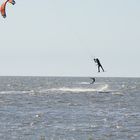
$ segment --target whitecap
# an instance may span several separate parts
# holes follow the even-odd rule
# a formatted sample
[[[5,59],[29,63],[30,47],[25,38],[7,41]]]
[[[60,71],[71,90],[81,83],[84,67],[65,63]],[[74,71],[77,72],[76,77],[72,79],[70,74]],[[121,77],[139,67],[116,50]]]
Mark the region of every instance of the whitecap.
[[[89,85],[91,83],[87,82],[81,82],[77,84],[84,85]]]
[[[49,91],[56,91],[69,92],[79,93],[80,92],[103,92],[104,90],[104,92],[108,89],[108,85],[106,84],[104,85],[102,85],[98,87],[94,88],[87,88],[77,87],[69,88],[71,87],[67,87],[53,88],[47,90]]]

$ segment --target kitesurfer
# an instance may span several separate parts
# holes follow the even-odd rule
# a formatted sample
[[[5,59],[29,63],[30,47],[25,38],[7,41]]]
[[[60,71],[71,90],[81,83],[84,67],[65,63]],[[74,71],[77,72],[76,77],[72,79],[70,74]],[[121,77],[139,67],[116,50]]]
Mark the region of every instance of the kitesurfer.
[[[100,67],[104,73],[104,70],[98,58],[94,58],[94,62],[97,63],[98,68],[98,72],[100,72]]]

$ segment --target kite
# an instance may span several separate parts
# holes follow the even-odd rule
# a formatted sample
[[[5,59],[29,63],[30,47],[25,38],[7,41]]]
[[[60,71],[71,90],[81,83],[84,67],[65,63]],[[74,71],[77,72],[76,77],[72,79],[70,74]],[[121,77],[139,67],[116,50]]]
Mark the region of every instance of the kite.
[[[0,9],[1,15],[4,17],[2,18],[6,18],[6,7],[7,3],[12,3],[10,4],[15,5],[16,2],[13,0],[7,0],[1,5]]]

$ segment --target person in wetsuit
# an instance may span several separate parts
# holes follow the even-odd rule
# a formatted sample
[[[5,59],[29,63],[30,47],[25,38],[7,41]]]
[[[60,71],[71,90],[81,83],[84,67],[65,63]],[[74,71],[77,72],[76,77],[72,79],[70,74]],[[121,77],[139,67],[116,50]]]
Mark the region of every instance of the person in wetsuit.
[[[97,64],[98,68],[98,72],[100,72],[100,67],[104,73],[104,70],[98,58],[94,58],[94,62]]]

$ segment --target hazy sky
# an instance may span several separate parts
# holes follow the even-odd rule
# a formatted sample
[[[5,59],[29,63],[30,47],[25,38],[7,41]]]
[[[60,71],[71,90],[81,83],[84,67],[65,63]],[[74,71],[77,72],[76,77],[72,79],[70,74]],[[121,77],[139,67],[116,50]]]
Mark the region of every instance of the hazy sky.
[[[16,5],[14,6],[7,4],[7,19],[0,18],[0,75],[18,75],[47,76],[111,76],[120,77],[124,76],[133,77],[140,77],[140,4],[140,0],[42,0],[38,1],[28,0],[16,0]],[[100,59],[103,66],[106,71],[105,73],[97,73],[97,68],[92,59],[97,56]]]

